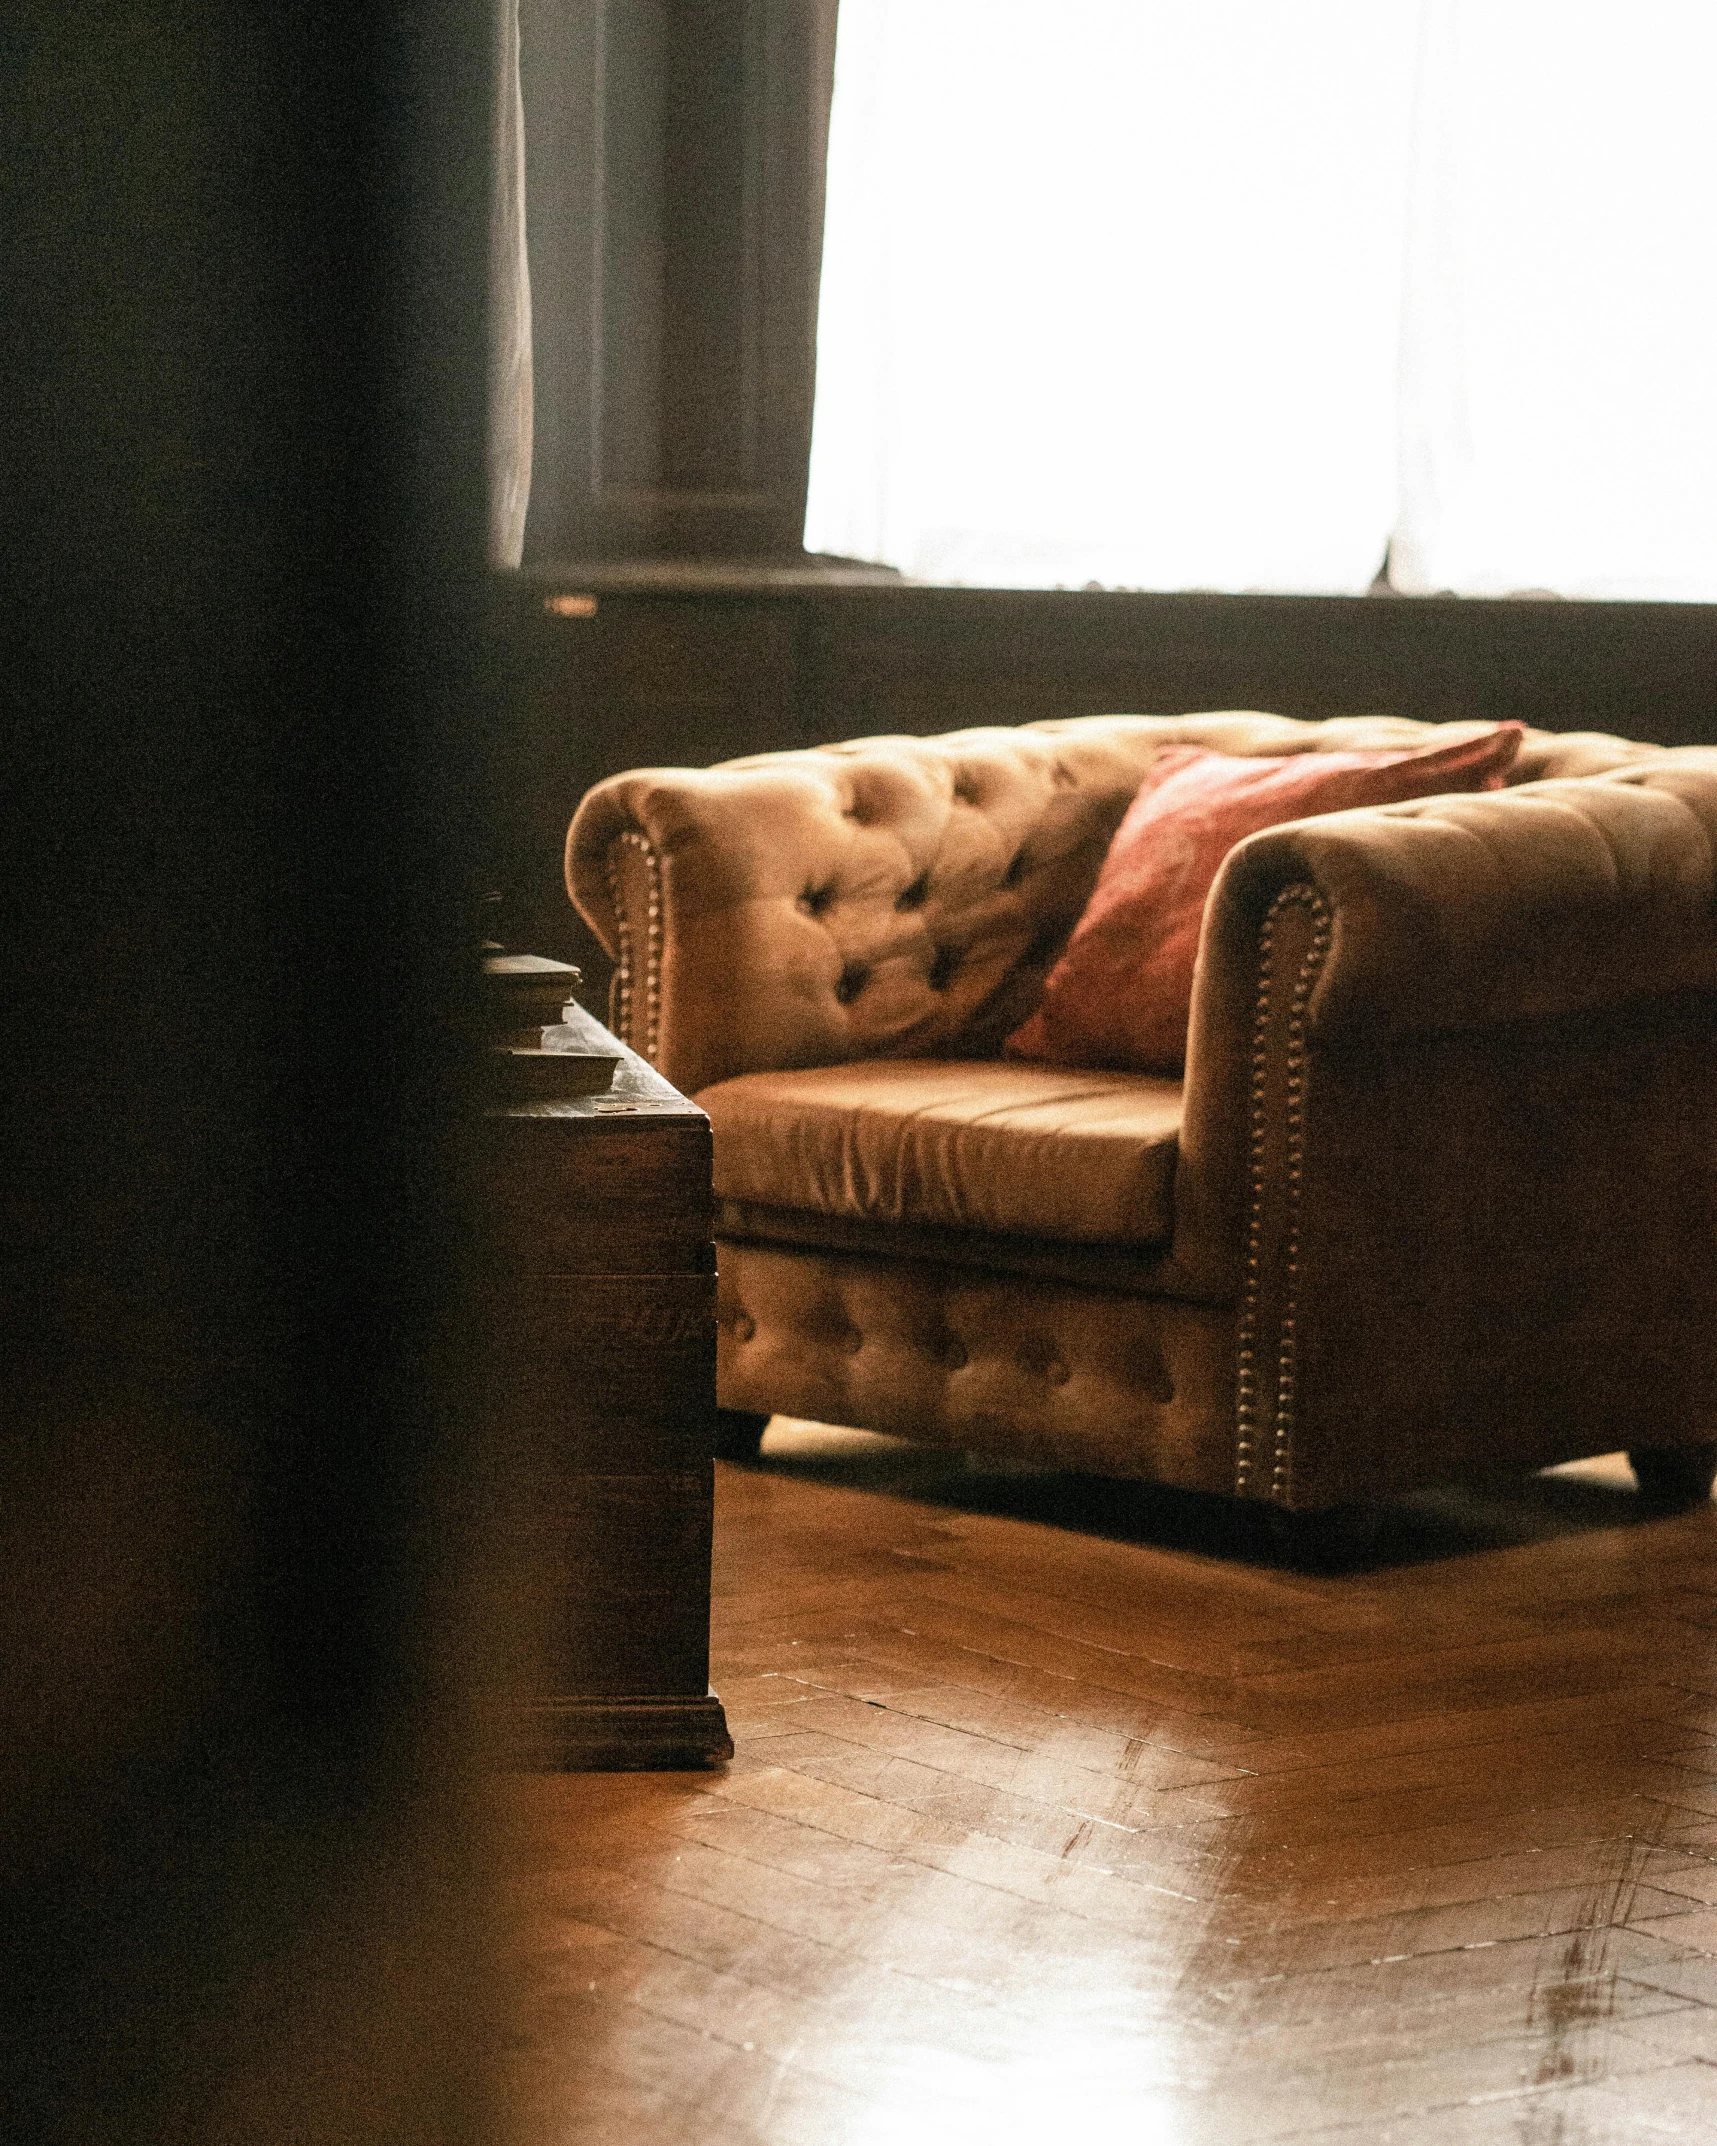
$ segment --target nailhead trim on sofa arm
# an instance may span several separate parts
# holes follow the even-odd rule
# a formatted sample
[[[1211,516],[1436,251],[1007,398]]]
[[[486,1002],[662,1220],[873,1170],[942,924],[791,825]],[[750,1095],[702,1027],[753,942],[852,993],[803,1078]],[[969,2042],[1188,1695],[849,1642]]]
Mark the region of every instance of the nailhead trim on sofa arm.
[[[1238,1334],[1235,1490],[1241,1496],[1253,1495],[1267,1423],[1270,1427],[1269,1499],[1285,1503],[1290,1488],[1296,1387],[1300,1212],[1303,1170],[1307,1003],[1331,944],[1331,910],[1314,887],[1303,882],[1283,889],[1269,907],[1259,934],[1259,977],[1254,1017],[1249,1116],[1249,1201],[1244,1283]],[[1285,1207],[1279,1265],[1280,1308],[1267,1335],[1263,1313],[1266,1203],[1271,1195],[1267,1150],[1272,1106],[1283,1110],[1287,1166],[1277,1195]],[[1287,913],[1298,910],[1309,918],[1312,933],[1299,960],[1286,1010],[1285,1067],[1279,1102],[1271,1093],[1270,1065],[1273,1015],[1279,1017],[1280,1003],[1275,994],[1278,928]],[[1269,1405],[1260,1405],[1261,1358],[1273,1360],[1274,1390]]]
[[[645,835],[629,830],[620,834],[609,848],[606,873],[618,940],[618,961],[611,994],[611,1019],[615,1034],[655,1065],[660,1041],[661,985],[664,924],[660,859]],[[644,1018],[641,1038],[633,1030],[636,990],[637,929],[628,912],[625,886],[628,857],[635,857],[642,866],[647,885],[643,984]]]

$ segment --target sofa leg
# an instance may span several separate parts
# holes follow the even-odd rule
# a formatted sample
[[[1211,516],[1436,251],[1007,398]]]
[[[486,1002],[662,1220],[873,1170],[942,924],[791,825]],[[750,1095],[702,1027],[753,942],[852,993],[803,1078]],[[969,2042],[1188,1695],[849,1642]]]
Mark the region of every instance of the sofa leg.
[[[1308,1573],[1339,1573],[1362,1563],[1375,1548],[1379,1518],[1376,1508],[1357,1505],[1342,1505],[1317,1511],[1292,1512],[1272,1507],[1268,1516],[1271,1545],[1280,1563]]]
[[[1709,1500],[1717,1470],[1717,1441],[1676,1447],[1630,1449],[1627,1456],[1634,1473],[1642,1501],[1659,1511],[1677,1511],[1696,1507]]]
[[[713,1451],[718,1458],[741,1463],[755,1462],[758,1458],[763,1435],[770,1419],[768,1415],[717,1408]]]

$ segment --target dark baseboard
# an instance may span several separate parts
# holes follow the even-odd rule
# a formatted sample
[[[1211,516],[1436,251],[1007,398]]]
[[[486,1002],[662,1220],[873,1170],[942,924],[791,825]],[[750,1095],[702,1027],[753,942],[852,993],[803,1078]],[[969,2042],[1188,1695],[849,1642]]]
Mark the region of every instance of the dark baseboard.
[[[509,1763],[513,1771],[682,1770],[712,1766],[733,1757],[733,1746],[721,1705],[713,1690],[703,1697],[614,1697],[554,1700],[521,1704],[514,1712]]]

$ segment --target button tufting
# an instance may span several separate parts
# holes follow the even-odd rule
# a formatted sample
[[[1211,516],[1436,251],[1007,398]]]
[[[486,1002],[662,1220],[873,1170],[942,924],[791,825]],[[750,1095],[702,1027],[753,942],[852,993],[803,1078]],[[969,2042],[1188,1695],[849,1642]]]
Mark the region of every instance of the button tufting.
[[[842,1346],[847,1354],[855,1356],[860,1352],[864,1344],[863,1333],[855,1326],[848,1329],[842,1340]]]
[[[831,884],[820,887],[809,888],[799,897],[797,905],[802,912],[814,918],[821,917],[834,902],[835,890]]]
[[[908,911],[922,906],[928,895],[928,873],[924,871],[897,895],[894,905],[897,911]]]
[[[734,1319],[732,1323],[735,1336],[740,1343],[748,1342],[754,1337],[756,1330],[755,1320],[748,1314],[741,1312]]]
[[[846,964],[834,986],[834,996],[839,1004],[848,1005],[858,996],[870,979],[870,969],[865,964],[854,962]]]
[[[1025,852],[1022,850],[1016,853],[1008,865],[1002,877],[1002,884],[1010,888],[1017,886],[1026,874],[1028,867]]]
[[[938,949],[927,971],[926,982],[932,990],[940,991],[946,988],[962,964],[963,954],[950,946]]]
[[[1070,1377],[1070,1370],[1066,1363],[1058,1358],[1053,1358],[1044,1366],[1044,1376],[1051,1385],[1059,1387],[1065,1385]]]
[[[952,1372],[965,1368],[969,1361],[968,1351],[956,1337],[949,1337],[938,1350],[938,1357],[944,1368]]]

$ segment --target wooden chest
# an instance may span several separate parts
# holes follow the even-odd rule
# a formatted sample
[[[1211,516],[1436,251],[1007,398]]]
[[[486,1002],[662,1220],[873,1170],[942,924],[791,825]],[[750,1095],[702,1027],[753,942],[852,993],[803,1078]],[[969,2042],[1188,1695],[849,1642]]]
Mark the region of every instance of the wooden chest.
[[[585,1013],[557,1034],[584,1048],[621,1054],[612,1090],[602,1095],[496,1107],[485,1116],[481,1164],[493,1220],[487,1310],[496,1579],[506,1592],[500,1619],[511,1658],[508,1744],[515,1764],[548,1768],[665,1768],[703,1765],[732,1755],[724,1715],[707,1683],[715,1356],[710,1125],[705,1115]]]

